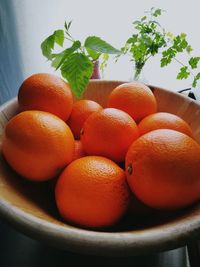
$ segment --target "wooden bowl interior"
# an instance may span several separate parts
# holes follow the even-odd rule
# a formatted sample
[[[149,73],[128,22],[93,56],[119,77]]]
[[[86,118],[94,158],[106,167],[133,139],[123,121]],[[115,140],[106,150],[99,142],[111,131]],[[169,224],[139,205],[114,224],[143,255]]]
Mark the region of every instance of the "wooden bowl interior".
[[[33,226],[32,221],[36,222],[37,220],[44,225],[40,230],[40,237],[42,234],[42,230],[47,222],[53,225],[55,233],[60,229],[64,229],[76,231],[79,228],[69,225],[61,219],[55,206],[53,188],[53,182],[37,183],[33,183],[25,180],[15,173],[8,165],[5,161],[1,152],[0,157],[0,214],[10,222],[17,226],[20,230],[27,233],[30,230],[30,235],[33,234],[30,229]],[[176,114],[185,119],[190,125],[194,133],[196,139],[200,144],[200,105],[194,101],[181,95],[159,88],[151,86],[151,88],[158,102],[158,111],[164,111]],[[150,230],[162,232],[165,227],[171,227],[171,229],[180,222],[184,224],[184,220],[188,221],[193,217],[197,218],[200,214],[200,208],[198,204],[188,210],[176,214],[172,216],[165,216],[160,220],[156,221],[152,221],[148,224],[134,225],[130,225],[125,222],[115,228],[104,231],[107,232],[126,233],[136,235],[143,233],[148,234]],[[118,85],[123,82],[118,81],[91,81],[83,97],[83,98],[93,100],[98,102],[105,107],[107,98],[110,92]],[[18,110],[17,100],[16,99],[2,106],[0,113],[0,142],[1,142],[4,129],[6,123]],[[23,219],[18,224],[19,218],[19,210]],[[26,225],[26,220],[29,220],[29,226]],[[18,215],[18,219],[15,219],[16,212]],[[61,238],[57,236],[53,238]],[[37,229],[33,231],[36,233]],[[195,235],[197,230],[195,230]]]

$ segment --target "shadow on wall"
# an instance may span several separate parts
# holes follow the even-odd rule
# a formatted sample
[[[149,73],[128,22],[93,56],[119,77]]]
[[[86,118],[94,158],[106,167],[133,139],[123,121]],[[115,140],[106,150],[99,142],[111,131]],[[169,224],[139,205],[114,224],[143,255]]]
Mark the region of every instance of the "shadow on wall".
[[[1,104],[15,96],[16,96],[19,87],[23,79],[23,74],[22,69],[21,58],[17,33],[16,22],[16,16],[13,7],[13,0],[0,0],[0,104]]]

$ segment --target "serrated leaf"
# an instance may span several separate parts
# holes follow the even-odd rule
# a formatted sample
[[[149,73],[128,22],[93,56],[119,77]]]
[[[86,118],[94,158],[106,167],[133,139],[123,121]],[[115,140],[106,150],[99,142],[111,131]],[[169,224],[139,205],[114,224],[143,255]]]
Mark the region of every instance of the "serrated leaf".
[[[173,33],[169,32],[166,32],[165,34],[166,36],[172,38],[170,39],[174,39],[174,37],[175,37]]]
[[[69,56],[64,62],[61,68],[61,72],[63,77],[69,82],[72,92],[78,97],[80,97],[83,93],[88,83],[93,71],[93,65],[86,55],[79,53],[74,53]]]
[[[184,39],[188,36],[184,33],[181,33],[180,36],[181,39]]]
[[[54,61],[53,59],[52,66],[57,69],[56,70],[60,67],[67,57],[81,47],[81,45],[80,41],[75,41],[71,47],[66,49],[60,53],[55,56],[54,57]]]
[[[62,30],[56,30],[53,35],[54,35],[55,40],[55,44],[56,43],[61,46],[63,46],[64,38],[64,31]]]
[[[189,77],[190,73],[188,70],[188,68],[189,67],[185,66],[181,68],[180,71],[177,76],[177,79],[187,79]]]
[[[48,37],[41,43],[41,47],[42,53],[48,60],[51,60],[52,58],[52,51],[54,48],[55,43],[56,43],[61,46],[63,45],[64,39],[64,31],[62,30],[55,30],[53,34]]]
[[[177,52],[183,52],[183,50],[187,48],[188,44],[188,43],[184,37],[182,35],[182,37],[179,35],[175,37],[173,41],[174,41],[173,48],[177,50]]]
[[[197,82],[200,78],[200,72],[198,73],[197,74],[194,78],[192,85],[194,88],[197,86]]]
[[[157,17],[161,15],[161,12],[162,10],[158,8],[158,9],[155,10],[152,15],[155,17]]]
[[[191,45],[188,45],[186,49],[187,52],[190,53],[194,50],[192,48]]]
[[[200,57],[191,57],[189,61],[189,64],[193,70],[194,69],[198,67],[197,66],[200,60]]]
[[[163,67],[166,66],[171,63],[172,59],[176,56],[176,50],[172,47],[171,47],[166,50],[162,52],[161,65],[159,66]]]
[[[133,34],[132,37],[130,37],[127,41],[128,44],[133,44],[137,42],[138,35],[137,34]]]
[[[93,60],[97,60],[99,57],[100,55],[101,54],[89,48],[86,48],[87,51],[89,55]]]
[[[51,35],[43,41],[41,45],[42,54],[49,60],[52,58],[51,53],[52,53],[52,49],[54,49],[54,35]]]
[[[100,53],[115,54],[122,54],[122,51],[119,50],[115,48],[99,37],[94,36],[90,36],[86,38],[85,43],[85,47],[91,49]]]

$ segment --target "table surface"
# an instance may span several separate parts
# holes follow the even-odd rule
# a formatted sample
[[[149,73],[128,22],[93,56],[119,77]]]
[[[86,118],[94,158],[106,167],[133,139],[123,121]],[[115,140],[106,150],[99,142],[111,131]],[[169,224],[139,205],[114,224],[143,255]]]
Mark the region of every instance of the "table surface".
[[[67,266],[120,266],[149,267],[187,267],[189,266],[187,254],[185,247],[174,250],[156,254],[142,256],[122,258],[108,258],[84,255],[80,255],[53,248],[46,245],[21,234],[2,221],[0,221],[0,267],[10,267],[18,266],[23,267],[27,266],[32,267],[48,266],[49,267],[54,266],[58,267],[64,264],[68,264]],[[20,84],[25,77],[22,68],[22,61],[20,53],[19,45],[16,33],[14,12],[12,8],[12,0],[1,0],[0,3],[0,80],[0,104],[2,104],[16,95]]]

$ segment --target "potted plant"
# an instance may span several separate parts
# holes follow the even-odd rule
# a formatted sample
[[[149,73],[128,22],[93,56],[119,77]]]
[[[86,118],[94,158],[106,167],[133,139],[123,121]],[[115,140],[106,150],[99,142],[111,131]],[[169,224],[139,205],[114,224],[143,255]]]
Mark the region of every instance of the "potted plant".
[[[69,83],[73,92],[77,97],[81,96],[90,78],[95,79],[100,77],[99,69],[103,70],[107,65],[108,59],[110,54],[114,56],[116,62],[123,56],[128,55],[133,65],[134,80],[139,80],[145,65],[152,57],[159,56],[160,66],[162,68],[168,65],[174,60],[180,64],[180,68],[176,78],[179,79],[186,79],[191,76],[193,77],[192,87],[195,88],[200,78],[200,72],[198,72],[198,64],[200,60],[200,56],[191,56],[192,48],[190,44],[188,43],[186,34],[182,33],[175,35],[165,30],[161,25],[159,21],[159,16],[161,16],[164,11],[159,8],[151,8],[150,11],[145,12],[145,16],[133,22],[134,28],[133,34],[126,40],[124,45],[121,49],[117,49],[99,37],[95,36],[90,36],[86,38],[83,44],[80,41],[73,38],[70,32],[71,22],[67,23],[65,21],[64,30],[60,29],[56,31],[42,42],[41,47],[43,55],[49,60],[51,61],[51,65],[57,70],[60,69],[62,75]],[[58,53],[54,53],[55,44],[56,44],[63,48],[64,41],[68,41],[71,45]],[[178,56],[183,53],[187,53],[188,59],[186,63],[181,62]],[[181,92],[192,88],[189,88],[179,91]]]

